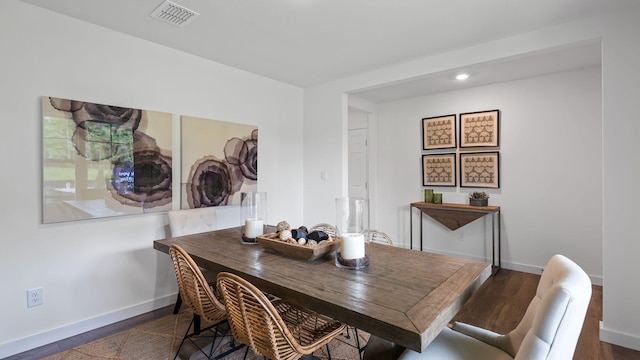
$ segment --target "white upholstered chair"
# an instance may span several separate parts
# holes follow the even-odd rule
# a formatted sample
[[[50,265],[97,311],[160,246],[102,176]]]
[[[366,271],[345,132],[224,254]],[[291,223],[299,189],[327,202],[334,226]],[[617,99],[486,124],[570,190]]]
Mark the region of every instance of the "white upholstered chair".
[[[167,215],[169,220],[169,225],[172,237],[182,236],[187,235],[217,230],[216,208],[207,207],[205,208],[200,208],[180,210],[174,210],[168,211]],[[216,275],[202,269],[201,271],[211,284],[215,284],[216,279]],[[182,303],[182,299],[179,291],[174,308],[174,314],[178,313]],[[199,324],[196,318],[196,328],[199,328]]]
[[[546,266],[539,282],[535,296],[517,327],[506,335],[502,335],[463,323],[454,323],[452,329],[446,327],[427,348],[421,353],[405,349],[399,359],[403,360],[426,359],[441,359],[456,360],[469,359],[480,360],[485,359],[498,360],[507,359],[530,360],[561,360],[572,359],[583,324],[591,296],[592,288],[590,280],[586,273],[574,262],[562,255],[554,255]]]
[[[172,237],[187,235],[217,230],[216,208],[207,207],[206,208],[202,208],[168,211],[167,215],[169,220],[169,224]]]

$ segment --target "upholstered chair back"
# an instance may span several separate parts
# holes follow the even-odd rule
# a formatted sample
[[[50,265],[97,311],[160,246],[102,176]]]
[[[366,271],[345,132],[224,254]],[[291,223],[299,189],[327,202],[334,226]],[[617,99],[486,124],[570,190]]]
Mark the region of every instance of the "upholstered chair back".
[[[217,230],[216,209],[212,207],[205,207],[207,208],[202,208],[179,210],[172,210],[167,213],[172,237],[180,236]]]
[[[518,326],[507,335],[511,343],[513,354],[517,360],[532,360],[536,359],[555,360],[561,360],[572,359],[583,324],[592,293],[591,281],[585,272],[574,262],[562,255],[554,255],[545,267],[537,288],[535,296]]]

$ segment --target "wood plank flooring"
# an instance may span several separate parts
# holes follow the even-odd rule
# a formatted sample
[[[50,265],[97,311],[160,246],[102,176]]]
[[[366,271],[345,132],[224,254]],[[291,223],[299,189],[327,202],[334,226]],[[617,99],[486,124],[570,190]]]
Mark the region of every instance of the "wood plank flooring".
[[[524,314],[530,301],[534,296],[540,276],[532,274],[502,269],[494,276],[490,277],[476,293],[471,298],[453,320],[464,322],[500,333],[507,333],[516,326]],[[640,360],[640,352],[599,341],[599,323],[602,318],[602,287],[594,285],[590,304],[576,350],[574,359],[585,360]]]

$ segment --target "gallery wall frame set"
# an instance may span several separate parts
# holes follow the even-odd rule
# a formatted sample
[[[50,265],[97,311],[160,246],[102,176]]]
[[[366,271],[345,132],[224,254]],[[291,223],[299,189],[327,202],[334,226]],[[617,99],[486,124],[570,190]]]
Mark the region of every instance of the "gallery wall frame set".
[[[174,192],[173,165],[173,149],[180,149],[180,201],[182,209],[240,204],[240,192],[257,191],[257,158],[258,131],[257,126],[184,116],[180,117],[180,145],[173,144],[173,123],[175,114],[45,96],[42,100],[42,222],[48,223],[168,211],[172,209]]]
[[[500,155],[498,151],[480,151],[499,148],[500,118],[500,109],[461,113],[457,116],[454,114],[422,118],[422,151],[431,151],[435,149],[436,153],[422,154],[422,178],[423,186],[441,186],[454,187],[458,186],[458,179],[460,187],[493,188],[500,188]],[[456,153],[437,153],[437,150],[455,149]]]

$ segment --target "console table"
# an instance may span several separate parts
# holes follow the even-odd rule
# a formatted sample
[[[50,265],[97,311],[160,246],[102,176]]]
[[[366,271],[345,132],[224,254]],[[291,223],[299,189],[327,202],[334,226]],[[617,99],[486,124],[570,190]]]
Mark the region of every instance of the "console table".
[[[410,204],[410,248],[413,249],[413,208],[420,210],[420,251],[423,251],[423,219],[422,215],[426,214],[451,230],[455,230],[486,215],[491,215],[492,225],[492,265],[494,273],[501,269],[501,211],[499,206],[474,206],[463,204],[452,204],[450,203],[438,204],[422,202],[415,202]],[[496,218],[497,220],[497,233],[496,230]],[[496,260],[496,249],[497,251],[497,263]]]

